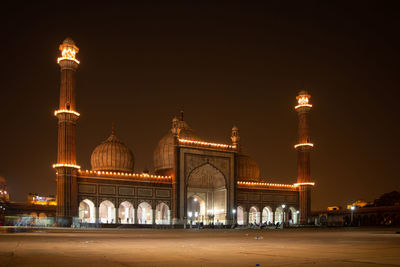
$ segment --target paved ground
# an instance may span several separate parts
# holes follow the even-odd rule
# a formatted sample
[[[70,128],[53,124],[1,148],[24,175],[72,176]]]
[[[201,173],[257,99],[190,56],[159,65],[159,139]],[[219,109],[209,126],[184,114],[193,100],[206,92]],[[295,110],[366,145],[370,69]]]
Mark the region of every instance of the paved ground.
[[[274,230],[154,230],[147,229],[127,230],[87,230],[83,231],[69,230],[42,230],[29,233],[0,233],[0,266],[159,266],[258,266],[306,266],[310,265],[317,266],[400,266],[400,234],[395,234],[400,229],[345,229],[296,229]]]

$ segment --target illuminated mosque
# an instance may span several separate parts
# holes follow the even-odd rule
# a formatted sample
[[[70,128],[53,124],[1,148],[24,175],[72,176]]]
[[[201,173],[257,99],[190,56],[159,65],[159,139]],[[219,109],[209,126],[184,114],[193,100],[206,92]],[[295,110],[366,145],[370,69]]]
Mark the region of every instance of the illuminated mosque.
[[[298,156],[298,167],[297,180],[292,184],[269,183],[260,177],[260,171],[257,163],[241,149],[239,129],[234,126],[231,132],[231,144],[212,143],[201,139],[184,119],[183,114],[172,119],[171,125],[154,150],[154,171],[134,172],[135,157],[131,150],[119,139],[113,129],[109,137],[94,149],[91,156],[91,170],[81,170],[76,160],[76,125],[80,115],[76,106],[75,74],[80,64],[76,56],[79,50],[71,39],[67,38],[60,46],[61,55],[58,59],[61,73],[59,109],[54,112],[58,120],[58,154],[57,163],[52,166],[56,169],[57,191],[57,223],[66,227],[75,222],[91,224],[137,224],[184,225],[192,223],[201,223],[205,225],[241,225],[266,223],[307,224],[310,218],[310,191],[314,184],[310,178],[310,153],[313,146],[309,139],[308,115],[311,108],[310,95],[304,91],[299,92],[295,109],[298,114],[298,143],[295,147]]]

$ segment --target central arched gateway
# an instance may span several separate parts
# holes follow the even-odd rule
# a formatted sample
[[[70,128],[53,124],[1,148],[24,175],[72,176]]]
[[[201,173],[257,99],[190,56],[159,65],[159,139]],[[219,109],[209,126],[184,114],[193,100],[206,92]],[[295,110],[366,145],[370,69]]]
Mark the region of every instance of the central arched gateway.
[[[190,174],[187,180],[187,190],[186,213],[187,222],[202,222],[205,224],[227,224],[227,187],[225,178],[221,171],[208,163],[193,170]]]

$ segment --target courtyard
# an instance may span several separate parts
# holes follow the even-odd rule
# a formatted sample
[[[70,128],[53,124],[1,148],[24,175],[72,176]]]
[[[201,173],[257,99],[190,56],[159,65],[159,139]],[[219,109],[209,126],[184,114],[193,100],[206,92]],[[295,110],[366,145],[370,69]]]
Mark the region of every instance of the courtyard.
[[[84,230],[76,229],[39,229],[26,232],[8,233],[3,227],[0,237],[0,266],[158,266],[306,266],[310,265],[317,266],[392,266],[400,266],[400,238],[399,229],[389,228],[348,228],[312,229],[257,230],[249,229],[238,230],[208,229],[201,230],[193,229],[168,229],[164,230],[142,229],[88,229]]]

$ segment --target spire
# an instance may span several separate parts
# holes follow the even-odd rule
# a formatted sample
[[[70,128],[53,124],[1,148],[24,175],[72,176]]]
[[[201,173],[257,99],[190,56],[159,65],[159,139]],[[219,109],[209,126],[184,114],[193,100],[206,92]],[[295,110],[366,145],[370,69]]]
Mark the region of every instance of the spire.
[[[183,121],[184,121],[184,111],[183,107],[180,111],[180,120]]]
[[[177,136],[179,131],[179,121],[175,116],[172,120],[172,124],[171,131],[173,134],[173,135]]]
[[[113,122],[112,124],[111,135],[115,135],[115,123]]]
[[[238,127],[234,125],[232,128],[232,130],[231,139],[234,146],[236,146],[238,151],[239,151],[239,142],[240,138],[239,131]]]

